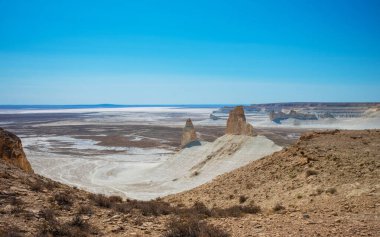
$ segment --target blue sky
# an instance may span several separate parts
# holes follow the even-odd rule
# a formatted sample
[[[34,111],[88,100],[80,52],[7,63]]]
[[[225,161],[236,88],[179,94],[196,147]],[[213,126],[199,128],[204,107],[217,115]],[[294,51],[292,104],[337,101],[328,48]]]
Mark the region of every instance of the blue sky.
[[[218,103],[241,104],[275,102],[308,101],[380,101],[380,1],[356,0],[328,0],[228,1],[150,1],[140,0],[136,1],[112,0],[102,1],[0,0],[0,104],[87,104],[106,103],[129,104],[203,104]]]

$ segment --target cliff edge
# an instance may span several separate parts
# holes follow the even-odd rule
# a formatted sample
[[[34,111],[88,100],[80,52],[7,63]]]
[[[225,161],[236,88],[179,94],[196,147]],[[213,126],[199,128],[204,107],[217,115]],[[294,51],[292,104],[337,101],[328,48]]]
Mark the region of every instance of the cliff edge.
[[[0,129],[0,159],[7,163],[15,166],[20,168],[26,172],[33,173],[33,170],[23,150],[21,139],[14,134],[1,128]]]

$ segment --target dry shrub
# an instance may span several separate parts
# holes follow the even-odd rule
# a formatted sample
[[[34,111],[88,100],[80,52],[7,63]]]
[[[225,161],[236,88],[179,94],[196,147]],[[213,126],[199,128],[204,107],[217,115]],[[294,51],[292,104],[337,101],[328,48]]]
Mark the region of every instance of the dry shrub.
[[[33,191],[38,192],[42,191],[45,187],[44,183],[40,180],[37,180],[34,182],[29,183],[30,189]]]
[[[0,178],[8,179],[12,177],[9,173],[5,172],[4,173],[0,173]]]
[[[77,209],[77,213],[80,214],[93,214],[93,210],[91,206],[86,205],[82,205]]]
[[[240,206],[241,211],[244,213],[252,214],[256,214],[260,212],[261,212],[261,208],[260,206],[251,204],[252,205],[244,206]]]
[[[245,202],[245,201],[249,198],[243,195],[242,194],[239,198],[239,203],[241,203],[241,204]]]
[[[329,188],[325,191],[326,193],[335,194],[337,192],[336,188],[332,187],[333,188]]]
[[[40,231],[38,235],[36,236],[41,237],[59,236],[78,237],[82,237],[89,236],[89,234],[95,234],[97,233],[97,229],[90,225],[86,222],[78,215],[71,220],[63,224],[59,222],[55,219],[45,221],[43,225],[40,227]]]
[[[73,198],[67,193],[59,192],[61,193],[57,193],[54,195],[54,199],[57,203],[58,204],[62,206],[71,206],[73,202]]]
[[[152,216],[167,215],[171,213],[173,213],[174,208],[169,205],[168,203],[160,201],[153,200],[151,201],[145,201],[129,200],[126,202],[122,202],[124,203],[117,204],[114,206],[115,210],[119,211],[120,212],[127,213],[131,211],[133,209],[140,210],[143,216]]]
[[[249,189],[251,189],[255,186],[251,183],[247,183],[249,184],[246,184],[246,188]]]
[[[279,203],[278,203],[273,207],[273,211],[276,212],[278,212],[286,209],[285,208],[284,206],[283,206]]]
[[[195,213],[195,214],[203,216],[208,216],[208,217],[212,215],[212,214],[211,210],[207,208],[205,204],[201,202],[195,202],[192,207],[188,210],[184,210],[191,213]]]
[[[171,220],[167,225],[167,230],[162,237],[198,237],[196,236],[203,237],[228,237],[231,235],[226,232],[214,226],[201,221],[194,217],[192,218],[176,218]]]
[[[46,220],[55,220],[55,213],[53,209],[47,208],[48,209],[44,209],[40,211],[39,215],[45,219]]]
[[[316,191],[319,196],[321,194],[325,191],[323,189],[319,188],[318,187]]]
[[[10,204],[16,206],[14,205],[19,205],[23,204],[23,202],[21,198],[18,198],[14,196],[9,196],[9,197],[8,199]]]
[[[261,210],[262,209],[258,206],[254,205],[244,206],[236,205],[231,207],[223,209],[217,208],[212,209],[212,216],[215,217],[239,217],[243,215],[244,214],[255,214],[260,212]]]
[[[49,190],[53,190],[53,189],[58,187],[59,185],[59,183],[51,180],[49,180],[45,182],[45,187]]]
[[[112,206],[112,203],[109,198],[102,194],[90,194],[89,197],[95,204],[96,205],[100,207],[109,208]]]
[[[308,177],[313,175],[317,175],[319,173],[317,171],[313,170],[309,170],[311,169],[307,170],[305,174],[307,178]]]
[[[195,202],[193,206],[189,208],[181,207],[172,207],[169,203],[161,201],[145,201],[129,200],[129,201],[114,205],[115,210],[121,212],[125,213],[129,213],[133,209],[140,210],[143,216],[155,216],[173,214],[183,216],[198,216],[198,218],[217,217],[238,217],[245,213],[251,214],[255,214],[261,211],[260,207],[252,204],[244,206],[238,205],[227,208],[217,208],[209,209],[204,203],[200,202]]]
[[[81,215],[76,215],[69,223],[70,226],[72,226],[80,228],[81,230],[85,230],[88,231],[90,226],[89,225],[88,223],[83,220],[80,216]]]
[[[16,205],[18,206],[13,206],[11,210],[10,211],[11,214],[16,214],[23,213],[24,211],[24,206],[22,205]]]
[[[109,199],[112,203],[119,203],[123,202],[123,201],[122,197],[114,195],[115,196],[110,196]]]
[[[19,228],[15,226],[11,226],[7,227],[3,228],[5,229],[0,229],[0,236],[3,237],[20,237],[24,236]]]
[[[205,206],[202,202],[197,202],[190,208],[178,209],[176,214],[184,215],[183,216],[189,215],[194,216],[198,216],[199,218],[216,217],[238,217],[244,214],[254,214],[258,213],[262,210],[259,206],[253,205],[249,205],[245,206],[237,205],[227,208],[214,208],[210,209]]]

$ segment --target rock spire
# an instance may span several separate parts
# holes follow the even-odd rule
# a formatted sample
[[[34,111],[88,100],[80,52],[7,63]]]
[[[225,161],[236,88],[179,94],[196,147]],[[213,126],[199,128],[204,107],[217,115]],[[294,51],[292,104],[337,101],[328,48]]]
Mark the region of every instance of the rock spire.
[[[252,125],[246,122],[246,119],[243,106],[238,106],[229,112],[229,116],[227,122],[226,134],[243,135],[253,136],[253,129]]]
[[[183,131],[181,141],[181,147],[185,147],[186,146],[190,143],[197,141],[197,137],[194,126],[193,125],[191,118],[187,119],[185,126],[183,129]]]

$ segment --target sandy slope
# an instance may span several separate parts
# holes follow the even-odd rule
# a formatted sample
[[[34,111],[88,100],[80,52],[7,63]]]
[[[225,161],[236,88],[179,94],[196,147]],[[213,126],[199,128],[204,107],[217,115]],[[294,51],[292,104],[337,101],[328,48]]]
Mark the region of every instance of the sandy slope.
[[[146,171],[131,177],[128,173],[119,173],[125,182],[133,184],[134,190],[130,188],[126,195],[132,197],[147,199],[167,194],[174,193],[190,189],[207,182],[219,175],[230,171],[245,165],[251,162],[281,149],[270,140],[263,136],[252,137],[240,135],[225,135],[212,142],[205,142],[200,146],[195,146],[184,149],[173,155],[159,166],[148,169]]]

